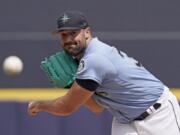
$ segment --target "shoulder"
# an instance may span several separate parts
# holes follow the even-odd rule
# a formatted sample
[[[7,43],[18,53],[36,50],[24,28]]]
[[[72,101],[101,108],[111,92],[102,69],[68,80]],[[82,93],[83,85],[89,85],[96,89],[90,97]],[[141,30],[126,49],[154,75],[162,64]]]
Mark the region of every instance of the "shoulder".
[[[83,59],[79,62],[83,61],[85,63],[89,64],[93,66],[104,65],[107,63],[110,63],[110,61],[107,56],[103,55],[104,54],[93,53],[91,54],[86,56],[82,58]]]
[[[110,60],[107,58],[108,57],[101,54],[90,54],[92,55],[88,55],[82,58],[79,65],[78,70],[78,72],[81,72],[85,70],[87,71],[88,70],[92,71],[93,70],[99,73],[100,72],[108,72],[114,70],[114,67]]]

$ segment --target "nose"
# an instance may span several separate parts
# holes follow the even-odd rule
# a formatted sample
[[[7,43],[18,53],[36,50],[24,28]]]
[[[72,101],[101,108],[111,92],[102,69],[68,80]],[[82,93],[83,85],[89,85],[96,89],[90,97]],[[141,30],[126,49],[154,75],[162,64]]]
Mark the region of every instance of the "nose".
[[[65,39],[65,42],[68,42],[73,41],[73,36],[69,35],[67,35]]]

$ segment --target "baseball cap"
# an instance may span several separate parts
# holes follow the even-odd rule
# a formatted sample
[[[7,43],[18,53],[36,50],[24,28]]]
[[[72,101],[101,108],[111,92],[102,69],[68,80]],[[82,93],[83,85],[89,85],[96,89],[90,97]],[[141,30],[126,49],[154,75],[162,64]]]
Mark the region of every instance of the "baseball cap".
[[[57,20],[57,29],[51,33],[56,34],[60,31],[63,30],[68,30],[83,29],[87,28],[89,26],[86,16],[82,13],[78,11],[65,11],[65,12],[61,14],[59,18]]]

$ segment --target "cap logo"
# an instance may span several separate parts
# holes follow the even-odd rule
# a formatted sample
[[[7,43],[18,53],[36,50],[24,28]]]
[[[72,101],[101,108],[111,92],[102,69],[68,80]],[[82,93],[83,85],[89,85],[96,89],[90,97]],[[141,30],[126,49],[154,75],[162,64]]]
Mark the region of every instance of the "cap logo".
[[[87,25],[88,24],[84,22],[82,25],[83,28],[86,28]]]
[[[68,23],[69,18],[70,19],[65,13],[61,19],[61,20],[64,25],[67,21]]]

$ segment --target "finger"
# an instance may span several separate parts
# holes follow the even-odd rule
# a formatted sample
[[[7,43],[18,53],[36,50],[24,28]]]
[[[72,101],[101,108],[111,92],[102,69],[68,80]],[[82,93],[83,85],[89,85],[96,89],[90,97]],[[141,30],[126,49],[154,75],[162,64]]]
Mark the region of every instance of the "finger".
[[[37,113],[36,109],[34,105],[30,105],[27,110],[28,114],[33,115],[35,115]]]
[[[37,112],[30,112],[29,115],[35,116],[36,114],[37,116]]]
[[[33,116],[37,114],[38,112],[33,109],[28,109],[28,113],[29,115],[33,115]]]
[[[31,101],[30,103],[29,101],[28,108],[33,108],[34,107],[36,102],[35,101]]]

